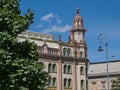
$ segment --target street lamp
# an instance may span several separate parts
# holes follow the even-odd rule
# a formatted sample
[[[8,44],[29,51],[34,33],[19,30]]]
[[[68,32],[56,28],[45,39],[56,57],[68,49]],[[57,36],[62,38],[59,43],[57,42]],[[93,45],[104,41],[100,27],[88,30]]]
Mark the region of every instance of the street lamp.
[[[106,68],[108,69],[106,69],[107,77],[107,83],[108,87],[107,85],[108,90],[110,90],[109,87],[110,89],[109,84],[109,72],[108,59],[108,43],[106,38],[104,34],[102,33],[100,33],[97,38],[99,42],[99,47],[97,51],[102,52],[103,50],[101,45],[103,40],[105,39],[105,43],[106,51],[106,66],[107,64]]]

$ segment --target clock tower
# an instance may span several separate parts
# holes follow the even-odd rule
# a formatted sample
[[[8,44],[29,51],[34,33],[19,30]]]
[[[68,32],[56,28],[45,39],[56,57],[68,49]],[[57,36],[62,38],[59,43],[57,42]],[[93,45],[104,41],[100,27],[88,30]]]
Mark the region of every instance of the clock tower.
[[[85,43],[84,39],[84,35],[86,30],[84,28],[83,24],[83,20],[79,13],[79,9],[77,8],[76,10],[76,14],[73,20],[73,26],[70,32],[69,42],[75,43],[73,42],[80,44],[81,43]]]
[[[80,15],[79,9],[77,7],[76,12],[76,14],[73,20],[73,25],[70,31],[69,41],[67,41],[71,44],[74,44],[76,46],[76,50],[74,51],[77,51],[76,55],[74,56],[87,58],[87,47],[86,43],[84,39],[85,33],[86,31],[83,25],[83,20],[81,16]]]

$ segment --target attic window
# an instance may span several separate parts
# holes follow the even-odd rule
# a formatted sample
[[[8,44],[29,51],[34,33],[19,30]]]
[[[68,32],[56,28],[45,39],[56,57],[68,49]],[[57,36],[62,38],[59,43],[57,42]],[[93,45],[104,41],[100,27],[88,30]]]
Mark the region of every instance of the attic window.
[[[81,25],[81,22],[80,21],[76,21],[75,25],[76,23],[76,27],[77,25]]]

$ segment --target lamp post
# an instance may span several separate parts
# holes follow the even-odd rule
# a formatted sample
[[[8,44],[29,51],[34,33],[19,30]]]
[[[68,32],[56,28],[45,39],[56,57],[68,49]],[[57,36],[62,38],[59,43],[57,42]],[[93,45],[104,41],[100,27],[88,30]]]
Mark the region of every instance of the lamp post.
[[[107,86],[108,90],[110,90],[109,83],[109,72],[108,59],[108,43],[106,38],[104,34],[102,33],[100,33],[97,38],[99,41],[99,47],[97,51],[102,52],[103,50],[102,46],[101,45],[103,40],[105,39],[105,43],[106,51],[106,68],[107,80]]]

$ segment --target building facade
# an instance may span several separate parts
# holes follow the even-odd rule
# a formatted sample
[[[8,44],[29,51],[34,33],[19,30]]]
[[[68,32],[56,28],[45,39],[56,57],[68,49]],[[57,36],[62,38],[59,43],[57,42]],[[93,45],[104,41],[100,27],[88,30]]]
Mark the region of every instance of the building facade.
[[[30,42],[34,42],[38,46],[37,51],[38,51],[40,55],[39,62],[43,62],[45,64],[45,68],[44,70],[50,74],[51,78],[51,79],[48,83],[48,90],[108,90],[107,73],[106,68],[107,70],[107,67],[106,62],[103,62],[91,63],[88,65],[87,49],[87,45],[85,39],[84,40],[86,30],[85,29],[83,25],[83,20],[81,16],[80,17],[79,9],[76,9],[76,13],[74,18],[73,19],[73,24],[69,34],[68,40],[68,42],[63,42],[61,41],[61,37],[59,34],[57,42],[56,40],[55,42],[53,35],[47,34],[43,34],[35,32],[24,32],[18,36],[18,41],[25,41],[26,39],[30,41]],[[109,61],[108,65],[109,67],[109,86],[110,90],[113,82],[113,81],[117,79],[117,77],[120,77],[120,60],[117,60],[113,61]]]
[[[48,83],[48,90],[87,90],[87,66],[88,62],[87,51],[87,45],[84,39],[86,30],[85,29],[83,25],[83,20],[80,15],[79,13],[79,9],[76,9],[76,14],[73,20],[73,25],[70,31],[69,37],[68,38],[68,42],[63,42],[61,41],[61,37],[59,34],[58,41],[54,41],[53,36],[48,34],[42,34],[34,32],[23,32],[23,33],[19,35],[18,40],[21,41],[30,40],[28,41],[33,42],[38,45],[38,49],[37,49],[40,55],[39,61],[44,63],[45,65],[45,71],[49,72],[51,79]]]
[[[106,62],[98,62],[96,63],[90,63],[88,73],[88,86],[89,90],[108,90],[108,86],[107,71],[106,72],[107,67]],[[109,67],[109,74],[108,72],[109,76],[109,86],[110,90],[111,90],[112,86],[114,80],[117,80],[118,77],[120,77],[120,60],[116,60],[112,61],[109,61],[108,65]]]

